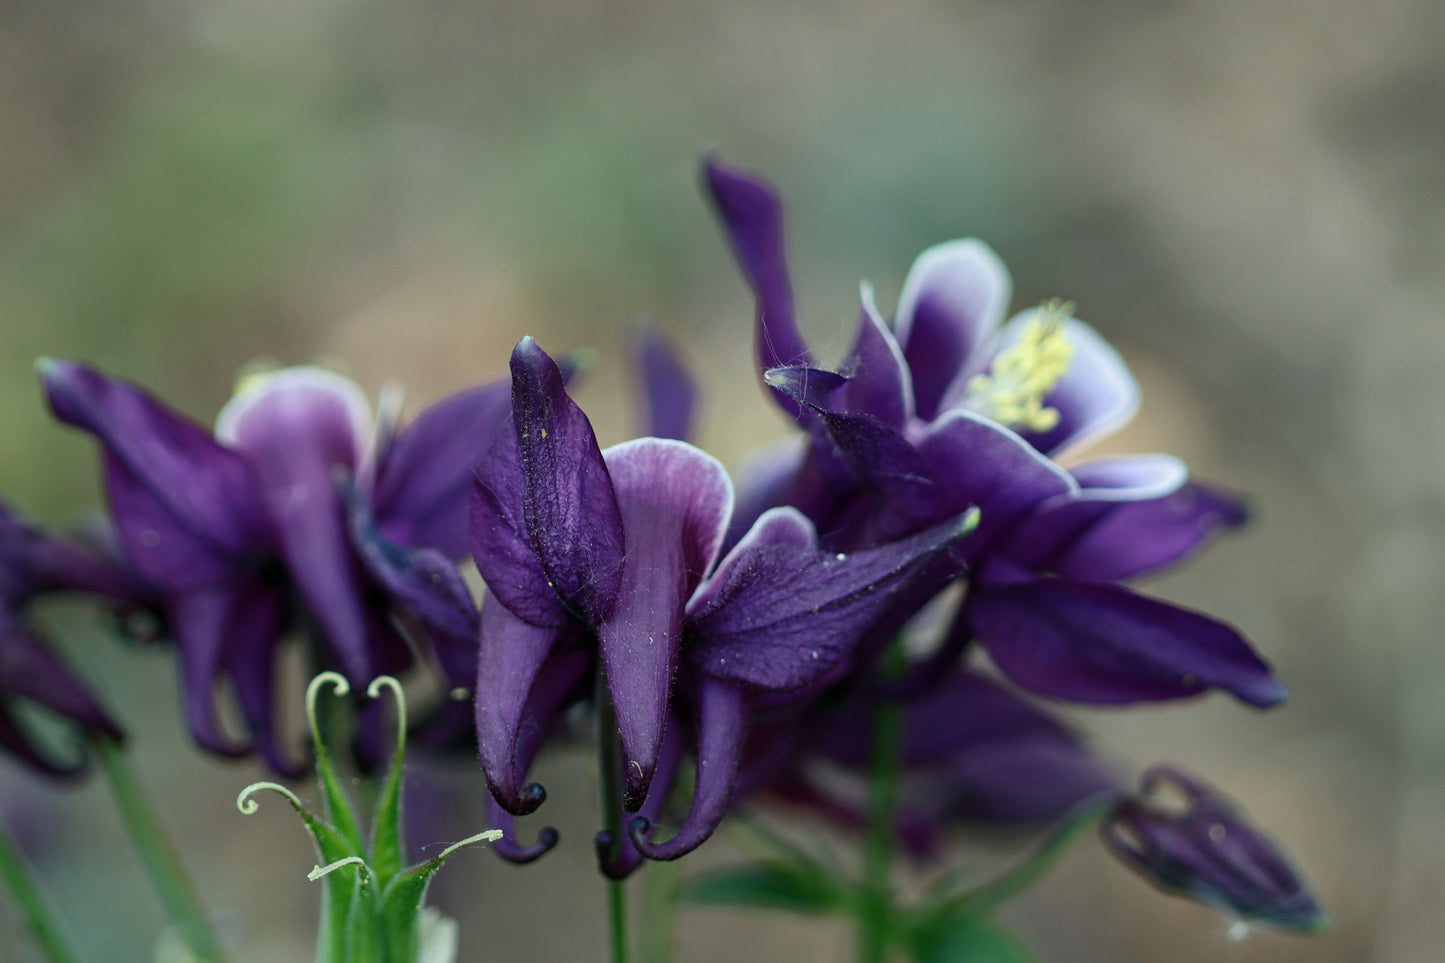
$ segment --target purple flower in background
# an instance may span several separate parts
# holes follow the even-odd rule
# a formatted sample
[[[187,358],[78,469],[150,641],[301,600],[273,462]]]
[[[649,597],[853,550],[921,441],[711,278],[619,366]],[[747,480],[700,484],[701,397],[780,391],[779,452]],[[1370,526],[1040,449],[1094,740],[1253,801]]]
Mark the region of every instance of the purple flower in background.
[[[816,681],[840,663],[860,635],[912,575],[956,545],[968,531],[968,521],[957,517],[896,543],[849,554],[819,549],[813,524],[793,508],[766,512],[719,561],[733,502],[733,485],[718,461],[691,445],[671,439],[641,438],[601,451],[586,416],[567,395],[557,365],[528,337],[511,356],[513,432],[503,432],[478,468],[472,504],[473,552],[490,594],[483,604],[476,709],[480,755],[494,798],[510,814],[530,813],[545,798],[540,786],[523,784],[542,732],[591,671],[600,672],[615,711],[625,811],[635,813],[626,844],[617,836],[602,836],[605,873],[625,876],[643,856],[669,860],[692,850],[709,836],[727,810],[751,704],[760,694],[795,691]],[[677,834],[659,843],[649,833],[678,765],[683,729],[698,760],[692,809]]]
[[[1159,766],[1144,773],[1139,793],[1119,800],[1100,828],[1105,843],[1122,861],[1164,891],[1189,896],[1248,921],[1257,921],[1288,929],[1318,931],[1326,927],[1328,919],[1280,847],[1252,825],[1241,811],[1207,784],[1176,769]],[[1170,794],[1183,799],[1170,802]]]
[[[1105,704],[1180,698],[1218,687],[1257,707],[1279,703],[1286,691],[1244,638],[1231,626],[1114,584],[1178,563],[1245,515],[1236,502],[1190,481],[1184,464],[1162,455],[1102,458],[1063,468],[1053,460],[1127,421],[1137,406],[1138,388],[1118,354],[1066,305],[1051,303],[1002,323],[1011,291],[1008,273],[988,247],[974,240],[948,242],[924,252],[908,274],[892,325],[883,320],[865,286],[858,335],[839,373],[817,368],[798,328],[784,253],[781,203],[769,184],[711,159],[703,174],[740,265],[756,296],[757,354],[773,396],[809,431],[803,448],[775,454],[759,467],[741,500],[740,525],[774,505],[794,505],[814,520],[824,545],[850,549],[900,537],[974,505],[981,511],[979,531],[966,544],[969,594],[944,643],[924,669],[935,680],[977,638],[1010,680],[1045,696]],[[876,634],[889,637],[929,596],[923,590],[900,601]]]
[[[902,776],[898,836],[917,857],[937,854],[940,830],[953,823],[1032,827],[1059,820],[1085,800],[1114,790],[1114,781],[1069,728],[1003,686],[977,672],[956,669],[936,685],[898,700],[903,718],[898,760]],[[848,694],[795,712],[795,704],[760,708],[739,778],[736,802],[759,792],[772,799],[815,809],[847,829],[861,829],[865,821],[866,776],[874,741],[874,719],[884,699],[877,690],[859,686]]]
[[[295,772],[274,731],[272,691],[278,644],[291,629],[308,627],[319,644],[314,657],[321,667],[336,667],[360,688],[380,674],[396,674],[414,662],[411,650],[392,619],[397,613],[422,626],[453,685],[467,685],[474,671],[475,608],[452,561],[466,552],[466,492],[473,468],[508,412],[508,386],[500,382],[467,390],[431,406],[399,433],[387,417],[376,426],[358,386],[338,374],[310,367],[284,369],[248,378],[218,417],[215,436],[134,386],[77,363],[46,360],[40,370],[51,409],[62,421],[94,434],[102,444],[105,484],[120,547],[159,594],[161,611],[177,643],[186,716],[196,741],[213,752],[236,757],[258,749],[277,772]],[[214,710],[218,687],[230,680],[250,733],[242,740],[225,734]]]
[[[26,700],[75,723],[82,731],[122,739],[121,730],[88,687],[41,639],[27,617],[26,606],[39,595],[62,592],[83,592],[101,595],[123,604],[135,603],[142,588],[124,569],[84,545],[44,533],[17,517],[7,506],[0,502],[0,747],[36,771],[53,776],[70,776],[84,769],[85,758],[61,759],[30,731],[23,712],[16,712],[15,701]]]

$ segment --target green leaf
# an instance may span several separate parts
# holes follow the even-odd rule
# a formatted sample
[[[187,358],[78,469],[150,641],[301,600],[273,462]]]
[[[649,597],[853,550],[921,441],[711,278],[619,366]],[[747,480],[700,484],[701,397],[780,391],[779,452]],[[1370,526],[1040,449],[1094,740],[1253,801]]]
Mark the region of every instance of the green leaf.
[[[846,904],[846,893],[837,883],[781,863],[766,862],[724,869],[684,881],[680,889],[681,899],[697,904],[754,907],[800,913],[825,913],[841,911]]]
[[[970,913],[943,920],[915,931],[909,941],[910,957],[917,963],[1036,963],[1037,958],[1013,933],[989,917]]]

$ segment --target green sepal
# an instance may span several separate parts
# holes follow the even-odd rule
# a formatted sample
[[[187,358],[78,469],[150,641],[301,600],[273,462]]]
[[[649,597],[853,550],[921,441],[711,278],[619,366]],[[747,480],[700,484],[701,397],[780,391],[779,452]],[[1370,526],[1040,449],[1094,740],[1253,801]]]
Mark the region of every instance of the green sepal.
[[[350,692],[350,683],[337,672],[323,672],[311,680],[306,693],[306,703],[316,760],[316,769],[323,796],[325,816],[339,834],[349,842],[356,855],[364,856],[363,836],[350,799],[337,772],[335,760],[324,736],[318,720],[317,696],[322,685],[330,683],[337,696],[344,696]]]
[[[382,676],[372,682],[368,689],[368,696],[374,699],[378,697],[382,686],[392,687],[396,697],[398,717],[398,733],[393,761],[377,801],[373,817],[370,867],[376,875],[378,886],[385,888],[402,869],[405,864],[403,829],[401,821],[401,790],[404,766],[406,725],[404,701],[399,683],[389,676]]]
[[[787,863],[769,861],[718,870],[686,880],[680,886],[680,898],[690,903],[706,905],[741,906],[806,914],[824,914],[844,911],[850,904],[848,890],[832,879]]]
[[[1037,958],[1017,936],[987,915],[974,913],[965,913],[957,916],[932,920],[928,926],[916,927],[908,934],[907,944],[910,958],[916,963],[1037,963]]]
[[[430,880],[446,861],[459,850],[474,843],[495,840],[503,834],[498,830],[488,830],[449,846],[436,857],[398,874],[385,886],[380,899],[381,922],[391,956],[398,963],[411,960],[415,957],[419,935],[418,921]]]

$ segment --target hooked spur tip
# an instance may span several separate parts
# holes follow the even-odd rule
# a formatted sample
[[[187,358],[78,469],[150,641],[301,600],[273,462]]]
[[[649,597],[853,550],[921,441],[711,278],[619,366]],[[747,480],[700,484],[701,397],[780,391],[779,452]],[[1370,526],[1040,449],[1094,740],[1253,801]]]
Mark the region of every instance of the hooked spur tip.
[[[518,794],[516,815],[526,815],[531,813],[541,806],[547,797],[547,790],[539,783],[533,782],[525,785]]]

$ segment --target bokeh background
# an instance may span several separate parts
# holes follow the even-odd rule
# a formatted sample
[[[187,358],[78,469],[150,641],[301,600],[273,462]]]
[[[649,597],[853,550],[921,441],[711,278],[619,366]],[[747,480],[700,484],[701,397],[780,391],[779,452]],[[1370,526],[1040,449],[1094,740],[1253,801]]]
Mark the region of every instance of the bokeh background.
[[[504,370],[509,345],[528,332],[553,349],[590,344],[599,354],[579,394],[609,444],[633,431],[634,400],[622,345],[627,326],[650,318],[677,339],[707,390],[700,442],[732,465],[784,428],[758,390],[750,362],[750,302],[696,187],[696,161],[705,149],[767,172],[788,197],[794,273],[810,336],[836,356],[848,342],[859,279],[872,280],[887,311],[915,253],[951,236],[984,237],[1012,268],[1019,306],[1062,295],[1120,346],[1144,385],[1144,413],[1108,449],[1180,453],[1202,477],[1249,494],[1258,522],[1152,590],[1237,621],[1275,662],[1295,694],[1285,707],[1261,716],[1223,699],[1161,710],[1073,713],[1126,775],[1159,758],[1182,762],[1225,787],[1298,856],[1336,922],[1324,939],[1235,934],[1210,912],[1156,894],[1087,842],[1010,915],[1047,958],[1074,961],[1434,961],[1445,944],[1445,373],[1445,6],[1426,0],[1347,4],[1292,0],[817,3],[431,0],[228,0],[0,0],[0,491],[21,509],[54,525],[76,521],[98,498],[94,447],[44,414],[31,367],[39,354],[83,358],[147,385],[207,423],[253,358],[335,363],[374,393],[389,379],[405,385],[409,408]],[[117,646],[90,614],[56,609],[49,624],[130,726],[138,764],[242,960],[309,960],[318,890],[303,877],[314,859],[299,825],[282,804],[243,819],[232,799],[259,771],[202,758],[179,732],[172,665],[164,653]],[[438,879],[435,898],[463,924],[462,960],[602,960],[603,896],[591,869],[592,795],[585,760],[561,751],[543,764],[564,844],[541,864],[514,871],[484,852],[459,856]],[[62,792],[3,766],[0,798],[92,959],[149,959],[162,922],[99,782]],[[829,923],[696,909],[680,920],[678,960],[845,959],[846,931]],[[468,762],[413,773],[427,795],[416,842],[434,847],[479,830],[481,775]],[[22,959],[13,914],[0,908],[0,959]],[[694,858],[702,866],[737,857],[724,839]]]

